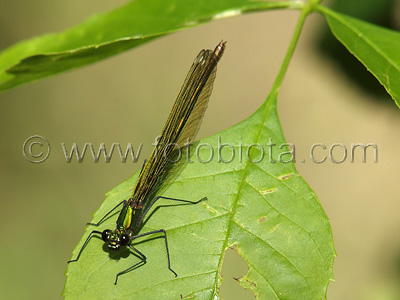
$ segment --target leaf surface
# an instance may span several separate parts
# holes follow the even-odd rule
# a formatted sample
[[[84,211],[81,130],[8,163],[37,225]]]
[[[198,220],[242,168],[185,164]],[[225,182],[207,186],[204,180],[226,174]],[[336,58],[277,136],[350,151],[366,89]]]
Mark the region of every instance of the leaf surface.
[[[167,230],[171,258],[171,266],[179,275],[175,278],[168,269],[164,242],[161,237],[143,242],[135,241],[135,246],[147,256],[148,261],[144,266],[119,277],[118,285],[114,286],[115,274],[138,262],[138,258],[126,250],[118,257],[104,249],[102,239],[92,238],[78,262],[69,264],[64,295],[67,299],[96,299],[100,298],[121,299],[212,299],[220,299],[218,292],[222,280],[219,274],[227,247],[233,247],[249,265],[249,273],[238,281],[245,287],[252,290],[258,299],[325,299],[327,286],[332,277],[332,265],[335,254],[329,222],[315,194],[297,172],[292,162],[284,163],[279,161],[291,161],[287,147],[278,148],[285,143],[276,110],[276,96],[272,95],[252,116],[238,124],[218,134],[202,140],[191,148],[191,161],[163,195],[182,199],[195,200],[207,196],[208,200],[195,205],[179,205],[161,200],[140,233],[163,228]],[[97,221],[117,204],[131,195],[137,176],[135,175],[109,192],[106,199],[92,220]],[[97,231],[115,227],[115,216],[103,223]],[[89,227],[72,254],[74,259],[93,226]],[[263,159],[261,147],[265,150]]]

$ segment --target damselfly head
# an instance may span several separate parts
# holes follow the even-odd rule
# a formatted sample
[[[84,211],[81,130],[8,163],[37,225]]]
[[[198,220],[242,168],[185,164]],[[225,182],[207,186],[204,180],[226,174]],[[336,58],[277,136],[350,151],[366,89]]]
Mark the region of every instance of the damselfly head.
[[[125,233],[121,233],[119,230],[115,230],[114,232],[108,229],[102,232],[102,237],[103,241],[107,243],[108,248],[113,251],[118,251],[120,250],[122,246],[126,246],[129,242],[129,235]]]

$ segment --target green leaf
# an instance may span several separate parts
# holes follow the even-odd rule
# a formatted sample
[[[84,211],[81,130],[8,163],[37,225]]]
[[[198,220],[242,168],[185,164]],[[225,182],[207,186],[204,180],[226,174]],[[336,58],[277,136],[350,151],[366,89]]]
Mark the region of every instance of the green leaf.
[[[278,148],[285,143],[276,110],[276,96],[274,93],[259,110],[246,120],[218,134],[202,140],[191,149],[191,160],[195,162],[189,164],[162,195],[195,201],[207,195],[208,199],[195,205],[179,205],[161,200],[158,205],[169,206],[157,208],[141,232],[164,228],[167,232],[171,258],[171,266],[179,275],[175,278],[168,269],[164,242],[161,238],[135,243],[136,247],[146,255],[149,261],[143,266],[119,277],[118,285],[113,285],[116,274],[140,261],[126,250],[119,256],[104,250],[101,239],[93,238],[85,249],[79,261],[69,264],[64,295],[67,299],[184,299],[220,299],[218,292],[222,280],[219,274],[224,258],[224,251],[233,246],[248,264],[249,270],[247,275],[238,282],[253,291],[258,299],[325,299],[327,286],[332,277],[332,265],[335,254],[329,222],[312,190],[297,172],[292,162],[284,163],[279,161],[290,161],[287,147]],[[117,204],[131,195],[137,176],[133,176],[109,192],[106,199],[92,220],[97,221]],[[97,228],[101,231],[115,226],[116,215]],[[88,229],[72,254],[74,259],[93,227]],[[215,151],[210,163],[199,163],[209,159],[211,146]],[[264,147],[265,157],[259,162],[262,152],[260,146]]]
[[[400,107],[400,32],[387,29],[338,13],[323,7],[318,8],[327,18],[330,29],[335,36],[356,58],[360,60],[363,64],[379,81],[395,101],[396,105]]]
[[[293,2],[238,0],[136,0],[106,14],[96,15],[79,25],[60,33],[46,35],[21,42],[5,50],[0,53],[0,91],[28,82],[92,63],[111,56],[149,41],[160,36],[217,19],[234,16],[250,11],[283,7],[293,6]]]

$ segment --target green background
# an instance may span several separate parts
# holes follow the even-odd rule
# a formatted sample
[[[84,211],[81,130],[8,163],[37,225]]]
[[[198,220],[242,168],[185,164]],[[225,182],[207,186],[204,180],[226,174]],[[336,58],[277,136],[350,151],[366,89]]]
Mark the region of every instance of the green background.
[[[222,20],[167,36],[97,64],[13,89],[0,95],[1,131],[0,163],[1,191],[1,234],[2,238],[0,283],[4,298],[25,299],[58,299],[63,287],[66,262],[84,230],[84,226],[104,198],[104,194],[139,169],[143,160],[150,153],[155,136],[159,134],[192,60],[201,48],[214,48],[221,39],[228,40],[228,47],[219,68],[213,94],[198,138],[205,137],[225,129],[250,115],[266,97],[281,63],[299,12],[272,11]],[[394,287],[399,283],[400,242],[398,236],[400,221],[397,215],[399,208],[396,179],[400,163],[397,158],[399,141],[396,137],[400,119],[394,104],[380,105],[372,101],[372,96],[352,87],[333,63],[320,57],[311,46],[313,34],[325,22],[320,16],[312,15],[309,20],[281,90],[279,105],[280,118],[287,141],[296,145],[298,170],[317,194],[331,222],[337,254],[334,266],[335,282],[328,287],[328,299],[399,299]],[[1,49],[22,39],[49,32],[56,32],[79,23],[93,13],[104,12],[111,8],[110,2],[101,0],[94,4],[75,1],[60,3],[42,0],[34,3],[26,1],[0,3]],[[123,148],[129,141],[134,147],[141,142],[144,146],[139,164],[121,163],[116,154],[110,164],[93,162],[88,155],[81,165],[75,161],[67,165],[62,152],[61,143],[71,146],[74,142],[82,145],[88,141],[95,145],[119,142]],[[328,162],[317,166],[308,159],[308,149],[315,143],[343,143],[347,146],[357,142],[378,144],[379,162],[374,164],[370,155],[364,165],[359,157],[353,165],[349,160],[339,165]],[[230,251],[224,264],[222,294],[225,299],[252,299],[252,295],[239,286],[233,279],[245,275],[247,266],[234,251]],[[53,148],[48,161],[37,165],[29,163],[22,155],[22,144],[28,137],[37,134],[46,137]],[[112,7],[118,7],[124,1],[112,2]]]

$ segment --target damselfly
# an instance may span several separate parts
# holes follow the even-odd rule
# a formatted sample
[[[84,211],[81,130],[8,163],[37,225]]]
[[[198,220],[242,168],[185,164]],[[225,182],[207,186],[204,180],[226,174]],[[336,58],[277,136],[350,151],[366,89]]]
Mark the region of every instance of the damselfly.
[[[181,152],[188,141],[193,141],[198,131],[210,97],[216,74],[216,67],[223,54],[226,42],[220,42],[214,50],[202,50],[195,59],[180,91],[162,132],[161,136],[148,161],[144,163],[132,196],[128,200],[124,200],[107,213],[98,223],[88,223],[88,225],[99,226],[111,214],[122,206],[116,224],[116,229],[112,231],[108,229],[101,231],[94,230],[90,233],[78,254],[77,258],[68,262],[74,262],[78,260],[93,234],[99,234],[110,250],[115,251],[128,247],[140,257],[141,261],[120,272],[116,276],[115,285],[119,276],[145,264],[146,256],[132,245],[132,241],[138,238],[162,232],[165,242],[169,270],[177,277],[177,273],[170,267],[170,257],[166,231],[162,229],[138,234],[144,223],[144,219],[155,202],[161,199],[196,204],[207,198],[194,201],[158,196],[156,194],[164,184],[176,175],[178,170],[183,164],[176,160],[182,159]]]

